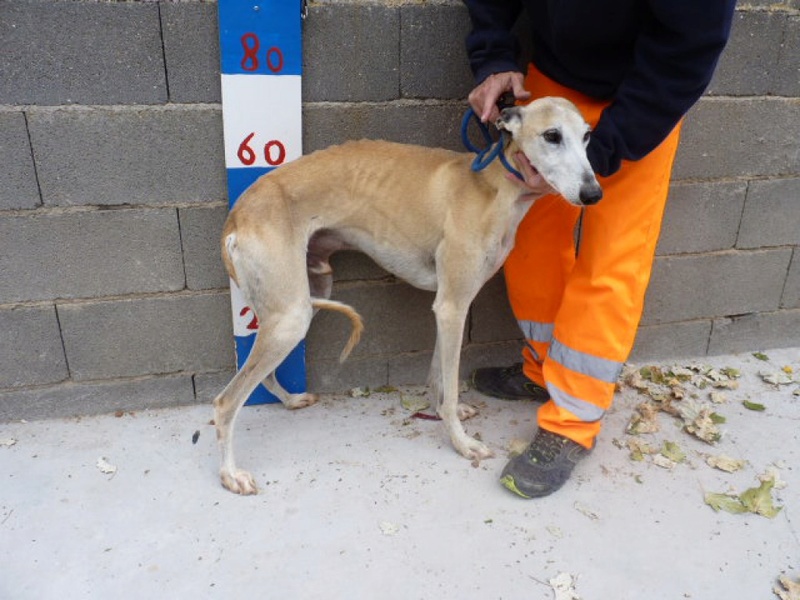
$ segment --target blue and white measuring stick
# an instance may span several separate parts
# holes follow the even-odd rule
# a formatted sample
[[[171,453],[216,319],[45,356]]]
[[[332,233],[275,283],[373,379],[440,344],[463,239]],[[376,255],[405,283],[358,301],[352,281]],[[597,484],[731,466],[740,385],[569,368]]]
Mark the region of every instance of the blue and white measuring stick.
[[[225,156],[228,184],[229,207],[232,208],[241,193],[260,176],[302,155],[301,74],[302,67],[301,14],[304,0],[218,0],[221,61],[221,82]],[[237,368],[241,368],[252,348],[258,325],[253,312],[245,303],[236,284],[231,280],[231,298],[237,361]],[[304,392],[306,387],[305,343],[301,342],[277,370],[277,379],[289,393]],[[278,401],[260,384],[247,403],[256,404]]]

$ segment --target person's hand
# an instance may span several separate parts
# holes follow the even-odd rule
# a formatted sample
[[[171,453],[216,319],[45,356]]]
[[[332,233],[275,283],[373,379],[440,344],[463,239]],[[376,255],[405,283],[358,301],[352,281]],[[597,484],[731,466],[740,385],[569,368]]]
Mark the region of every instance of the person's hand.
[[[517,151],[514,155],[515,162],[518,170],[523,177],[522,181],[512,173],[507,173],[506,177],[524,189],[526,193],[531,194],[537,197],[549,194],[554,194],[558,193],[541,175],[531,164],[523,152]]]
[[[468,101],[482,122],[495,122],[500,115],[497,106],[497,101],[504,93],[511,92],[517,100],[528,100],[531,95],[524,87],[524,77],[522,73],[514,71],[510,71],[491,75],[471,91],[468,97]]]

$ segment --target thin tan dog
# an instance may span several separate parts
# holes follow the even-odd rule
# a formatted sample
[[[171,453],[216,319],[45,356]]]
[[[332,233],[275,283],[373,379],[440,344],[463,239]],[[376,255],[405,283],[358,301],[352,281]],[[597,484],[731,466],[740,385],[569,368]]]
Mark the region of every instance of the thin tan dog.
[[[433,306],[437,325],[437,337],[429,380],[433,399],[454,447],[465,457],[479,460],[493,455],[485,444],[467,435],[459,419],[475,414],[472,408],[458,403],[459,360],[464,326],[470,304],[484,283],[500,268],[513,245],[519,223],[536,198],[510,176],[498,160],[479,172],[470,171],[471,154],[378,141],[357,141],[315,152],[258,179],[239,199],[226,221],[222,237],[222,254],[227,270],[260,320],[260,327],[249,359],[214,402],[217,434],[222,452],[221,480],[224,487],[238,494],[258,493],[252,476],[234,465],[233,424],[241,407],[260,381],[289,408],[300,408],[317,402],[316,394],[288,394],[275,379],[274,370],[305,335],[316,309],[331,309],[349,316],[354,328],[340,359],[344,360],[359,339],[362,328],[361,318],[352,307],[328,299],[333,285],[329,256],[341,249],[357,249],[371,256],[379,265],[418,288],[437,292]],[[603,195],[585,154],[590,129],[572,103],[562,99],[545,97],[527,106],[505,109],[496,126],[510,133],[506,154],[517,162],[526,160],[556,190],[572,205],[595,204]]]

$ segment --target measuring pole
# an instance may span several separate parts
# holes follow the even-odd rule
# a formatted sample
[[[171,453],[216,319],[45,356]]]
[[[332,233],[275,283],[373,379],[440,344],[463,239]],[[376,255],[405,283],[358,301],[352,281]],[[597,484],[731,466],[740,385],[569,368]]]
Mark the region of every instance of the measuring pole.
[[[301,155],[301,70],[302,66],[301,37],[301,12],[304,8],[304,0],[218,0],[221,61],[221,82],[225,156],[228,184],[229,209],[233,207],[240,194],[260,176]],[[237,362],[237,368],[241,368],[250,352],[258,329],[258,322],[251,308],[246,305],[236,284],[231,280],[231,298]],[[305,344],[303,340],[276,371],[279,382],[290,393],[304,392],[306,387]],[[247,403],[256,404],[279,401],[260,384]]]

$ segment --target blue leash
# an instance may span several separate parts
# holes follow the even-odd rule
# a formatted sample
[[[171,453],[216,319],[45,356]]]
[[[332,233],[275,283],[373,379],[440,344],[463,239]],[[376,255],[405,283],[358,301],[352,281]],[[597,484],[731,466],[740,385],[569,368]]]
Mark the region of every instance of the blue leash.
[[[495,143],[492,139],[488,126],[480,120],[474,110],[470,107],[466,112],[462,120],[461,129],[461,135],[463,144],[469,151],[477,154],[472,163],[471,168],[474,173],[483,170],[494,160],[499,157],[502,164],[507,170],[521,180],[524,179],[519,171],[512,167],[505,155],[504,148],[504,140],[502,134],[499,140]],[[482,150],[472,143],[468,135],[468,129],[472,119],[476,122],[486,145]]]

